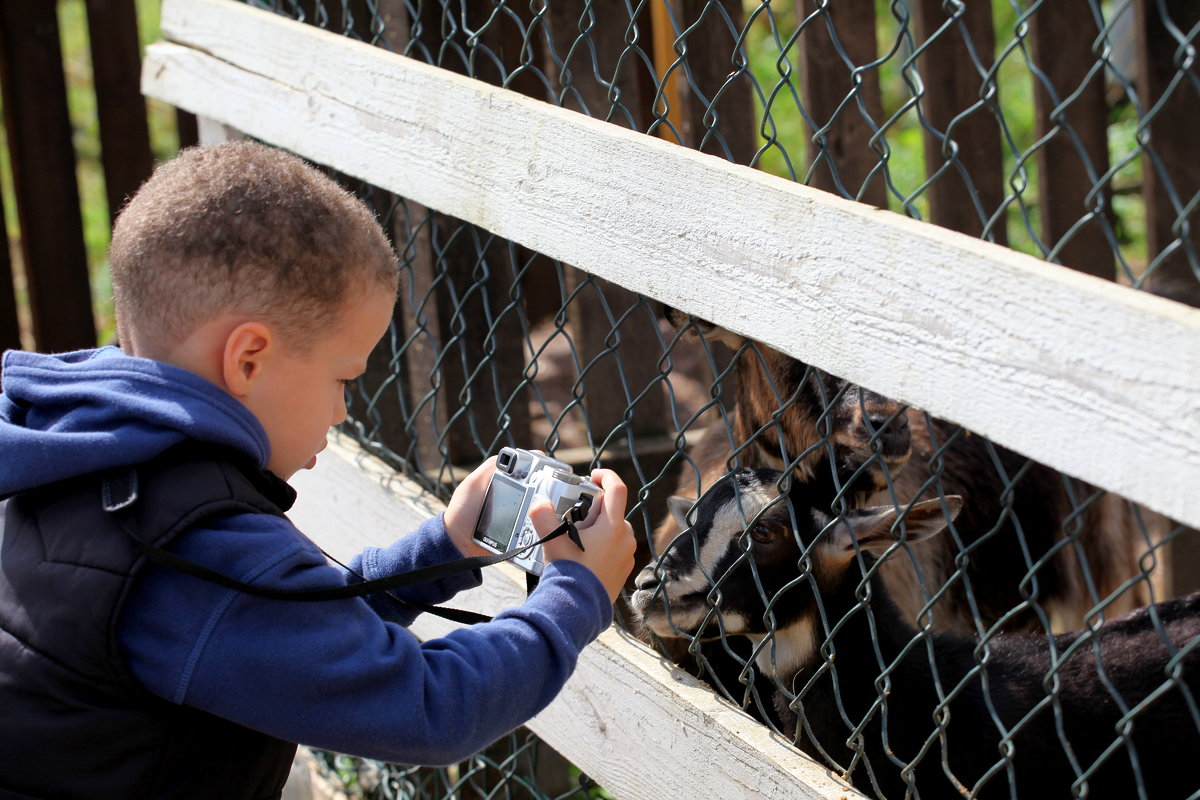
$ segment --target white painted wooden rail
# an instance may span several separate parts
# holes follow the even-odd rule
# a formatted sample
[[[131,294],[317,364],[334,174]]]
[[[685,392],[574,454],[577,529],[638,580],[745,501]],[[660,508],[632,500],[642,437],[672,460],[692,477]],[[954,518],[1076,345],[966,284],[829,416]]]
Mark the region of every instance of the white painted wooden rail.
[[[149,47],[142,81],[146,93],[251,134],[737,331],[863,385],[967,426],[1009,448],[1200,527],[1200,312],[886,211],[876,210],[587,117],[228,0],[165,0],[161,20],[167,41]]]
[[[697,798],[795,798],[803,800],[862,797],[821,767],[652,650],[613,627],[584,650],[574,675],[554,702],[528,724],[533,731],[612,794],[630,800],[693,800]],[[334,436],[313,471],[303,471],[291,479],[300,496],[288,517],[333,555],[344,560],[368,546],[385,546],[443,508],[352,443]],[[456,597],[452,606],[493,614],[524,601],[524,575],[514,567],[503,565],[485,570],[484,586]],[[444,635],[458,624],[423,614],[410,629],[423,639]]]

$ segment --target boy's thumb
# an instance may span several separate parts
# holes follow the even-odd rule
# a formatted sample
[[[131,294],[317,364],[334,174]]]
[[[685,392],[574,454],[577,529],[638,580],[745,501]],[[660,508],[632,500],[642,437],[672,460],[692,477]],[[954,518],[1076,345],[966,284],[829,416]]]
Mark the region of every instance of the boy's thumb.
[[[559,524],[560,520],[554,512],[553,507],[549,500],[543,499],[536,502],[529,512],[530,519],[539,536],[544,536],[552,531]]]

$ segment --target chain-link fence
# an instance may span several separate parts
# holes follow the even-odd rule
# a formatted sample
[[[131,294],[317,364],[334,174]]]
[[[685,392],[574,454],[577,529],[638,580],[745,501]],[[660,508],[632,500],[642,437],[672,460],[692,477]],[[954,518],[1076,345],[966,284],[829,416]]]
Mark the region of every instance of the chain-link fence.
[[[1098,748],[1078,743],[1062,699],[1085,645],[1048,638],[1198,587],[1196,533],[955,426],[819,371],[788,356],[680,316],[639,295],[401,197],[359,184],[394,238],[404,272],[395,323],[354,395],[349,426],[365,445],[444,498],[464,472],[504,445],[541,448],[582,469],[599,464],[617,469],[631,488],[630,517],[643,540],[639,561],[665,570],[672,553],[699,553],[694,531],[668,513],[668,496],[711,499],[731,467],[786,469],[807,491],[802,502],[837,521],[863,508],[937,500],[945,517],[954,495],[964,504],[945,532],[921,544],[903,542],[882,562],[855,561],[854,603],[824,602],[811,532],[791,517],[798,552],[781,584],[763,579],[752,512],[734,536],[742,570],[750,569],[765,630],[736,625],[731,566],[705,563],[702,619],[680,621],[667,606],[653,643],[727,697],[875,796],[1012,796],[1039,765],[1062,763],[1057,795],[1155,797],[1148,774],[1187,774],[1187,762],[1162,769],[1134,736],[1139,714],[1165,694],[1178,706],[1176,742],[1200,738],[1200,714],[1190,692],[1200,668],[1195,627],[1154,622],[1141,645],[1169,652],[1150,684],[1131,694],[1096,633],[1072,641],[1094,642],[1095,702],[1123,709]],[[779,4],[734,0],[554,0],[467,2],[396,0],[256,0],[252,4],[640,132],[1009,246],[1093,274],[1200,305],[1200,265],[1190,220],[1200,199],[1200,169],[1189,151],[1200,114],[1194,45],[1200,14],[1195,2],[958,2],[847,0]],[[532,765],[538,744],[520,737],[455,769],[426,772],[379,765],[356,784],[378,797],[604,796],[595,786],[544,788]],[[1046,658],[1026,720],[995,711],[982,719],[1001,733],[989,739],[950,724],[956,696],[974,693],[990,708],[1003,703],[1004,677],[987,669],[1017,634]],[[880,644],[864,669],[837,671],[838,634],[881,607],[883,593],[895,601],[897,619],[913,633],[894,650]],[[897,712],[916,691],[898,675],[922,665],[934,693],[918,723]],[[798,592],[822,609],[803,624],[780,627]],[[782,668],[797,650],[819,655],[807,677]],[[1060,719],[1040,741],[1022,739],[1045,713]],[[1200,778],[1180,778],[1177,796],[1198,796]],[[971,750],[974,737],[996,742],[988,753]],[[623,624],[635,627],[625,599],[617,608]]]

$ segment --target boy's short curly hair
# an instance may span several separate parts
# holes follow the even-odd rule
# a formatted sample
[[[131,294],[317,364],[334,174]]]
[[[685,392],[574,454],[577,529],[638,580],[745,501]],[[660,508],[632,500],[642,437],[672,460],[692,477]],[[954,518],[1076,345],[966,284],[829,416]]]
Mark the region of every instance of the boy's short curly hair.
[[[355,287],[395,292],[398,278],[395,253],[371,211],[361,201],[294,155],[253,142],[239,141],[208,147],[190,147],[156,169],[118,215],[109,252],[119,340],[126,344],[136,330],[136,339],[166,350],[183,341],[201,324],[228,310],[263,318],[281,331],[289,346],[306,350],[333,324],[344,300]]]

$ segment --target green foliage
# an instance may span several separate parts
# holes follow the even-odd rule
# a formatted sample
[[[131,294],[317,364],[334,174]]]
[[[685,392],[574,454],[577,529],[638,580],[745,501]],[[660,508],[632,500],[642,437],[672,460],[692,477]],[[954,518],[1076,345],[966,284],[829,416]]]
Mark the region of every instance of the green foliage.
[[[1007,234],[1009,247],[1042,257],[1052,244],[1039,243],[1041,223],[1038,162],[1039,143],[1034,98],[1036,72],[1030,52],[1028,10],[1016,2],[998,0],[991,4],[996,43],[995,53],[977,52],[984,74],[979,77],[981,95],[989,98],[988,105],[974,112],[995,120],[1001,133],[1005,195],[999,225]],[[796,9],[816,6],[746,0],[746,45],[750,70],[756,85],[756,110],[762,122],[758,168],[805,183],[815,126],[825,121],[807,119],[801,82],[800,40],[806,29],[827,24],[823,15],[799,16]],[[886,161],[890,209],[925,220],[929,215],[926,150],[930,145],[919,115],[918,83],[912,68],[921,69],[921,55],[914,62],[915,31],[908,4],[895,0],[876,0],[877,61],[853,65],[880,84],[883,115],[871,121],[877,131],[875,148]],[[1114,177],[1114,223],[1126,260],[1135,263],[1145,263],[1145,228],[1136,115],[1127,97],[1115,99],[1110,133],[1110,163],[1122,165]],[[831,68],[832,80],[844,80],[847,93],[853,88],[848,66],[841,75]],[[856,107],[848,105],[841,113],[859,114]],[[957,30],[949,29],[944,34],[956,38]]]

